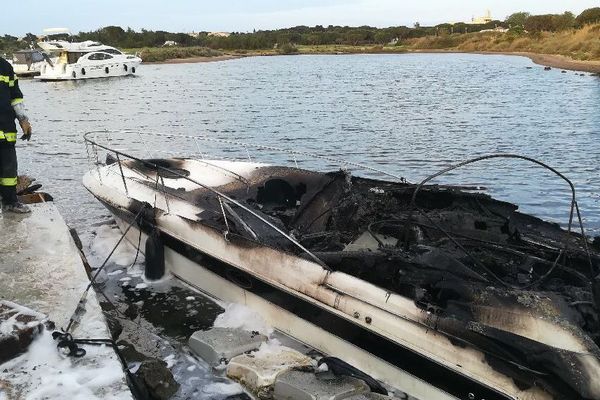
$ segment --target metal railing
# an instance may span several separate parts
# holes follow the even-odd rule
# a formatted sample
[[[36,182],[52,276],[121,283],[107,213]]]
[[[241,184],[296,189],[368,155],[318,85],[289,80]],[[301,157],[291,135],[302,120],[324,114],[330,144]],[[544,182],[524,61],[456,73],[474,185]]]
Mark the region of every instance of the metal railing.
[[[169,213],[169,196],[176,196],[166,190],[163,178],[159,172],[165,172],[180,179],[186,180],[212,193],[218,201],[226,229],[223,233],[226,241],[230,232],[228,216],[238,222],[255,240],[259,237],[239,216],[231,206],[237,207],[252,215],[269,228],[288,241],[328,271],[328,266],[292,236],[279,228],[260,214],[224,193],[212,187],[202,183],[174,169],[163,166],[153,161],[157,154],[174,158],[182,158],[190,146],[185,144],[179,148],[170,141],[183,140],[194,144],[194,159],[219,169],[247,185],[247,180],[235,172],[209,161],[223,158],[209,152],[211,145],[228,146],[227,153],[231,156],[235,154],[233,147],[243,154],[243,159],[253,162],[253,152],[258,151],[268,151],[290,157],[295,169],[304,161],[300,157],[325,161],[346,170],[351,169],[362,169],[375,175],[384,176],[406,183],[404,178],[392,173],[351,161],[299,151],[289,150],[264,145],[244,143],[230,140],[188,135],[166,134],[125,130],[126,131],[94,131],[83,134],[90,168],[97,170],[99,180],[103,181],[100,166],[105,163],[101,161],[99,149],[114,157],[126,195],[129,196],[128,180],[133,179],[124,174],[122,163],[126,160],[136,161],[157,171],[156,189],[161,188],[167,209]],[[136,136],[139,140],[137,149],[128,149],[120,147],[124,141],[122,136],[126,134],[129,145],[135,144],[131,139]],[[149,146],[149,138],[158,139],[154,146]],[[144,152],[146,157],[135,156],[133,152]],[[151,178],[138,171],[134,171],[147,179]],[[166,145],[174,150],[163,150]],[[107,168],[106,172],[115,172]]]
[[[198,162],[202,162],[227,174],[249,187],[249,182],[241,175],[223,166],[211,161],[222,159],[255,162],[257,152],[261,152],[260,158],[275,154],[279,157],[275,161],[279,166],[290,162],[292,168],[300,168],[301,164],[308,161],[307,169],[315,170],[315,160],[328,163],[325,167],[330,169],[334,166],[347,170],[361,170],[375,177],[386,177],[403,183],[407,183],[403,177],[377,168],[354,162],[302,151],[290,150],[264,145],[239,142],[238,141],[201,136],[170,134],[125,130],[123,131],[98,131],[88,132],[84,136],[90,167],[98,169],[98,178],[103,179],[98,167],[104,163],[100,161],[98,149],[103,150],[114,156],[125,191],[129,197],[128,179],[133,179],[124,174],[122,165],[123,159],[138,161],[157,171],[156,182],[156,190],[162,189],[167,209],[169,213],[169,197],[178,197],[175,193],[166,191],[164,180],[159,171],[166,172],[180,179],[186,180],[212,193],[218,201],[225,225],[224,235],[227,240],[230,230],[228,217],[233,220],[255,240],[259,239],[257,234],[237,213],[233,207],[237,207],[252,215],[324,268],[329,269],[320,259],[301,244],[291,235],[285,232],[257,212],[217,189],[197,181],[178,171],[158,164],[152,160],[158,158],[192,158]],[[415,202],[417,194],[425,184],[436,177],[465,165],[490,158],[505,158],[520,159],[537,164],[551,171],[567,182],[572,193],[569,221],[562,251],[551,269],[553,270],[559,259],[567,249],[575,212],[577,216],[582,238],[583,246],[590,265],[590,273],[593,273],[593,267],[573,184],[566,177],[547,165],[531,158],[512,154],[494,154],[473,159],[448,167],[430,176],[415,186],[409,214],[405,228],[409,229],[414,211],[420,211]],[[147,180],[152,178],[137,170],[128,169]],[[137,144],[138,148],[128,149],[118,147],[125,142],[130,146]],[[131,153],[145,153],[144,159]],[[218,154],[212,154],[210,150],[215,150]],[[222,157],[225,152],[229,157]],[[405,239],[410,236],[405,232]]]

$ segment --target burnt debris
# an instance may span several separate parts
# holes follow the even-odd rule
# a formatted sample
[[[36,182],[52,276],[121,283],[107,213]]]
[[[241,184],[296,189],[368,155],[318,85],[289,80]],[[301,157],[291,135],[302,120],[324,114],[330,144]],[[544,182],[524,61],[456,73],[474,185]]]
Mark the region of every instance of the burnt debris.
[[[485,193],[458,186],[416,185],[405,182],[391,182],[355,177],[345,172],[320,173],[292,168],[263,166],[254,170],[250,177],[234,180],[215,189],[250,208],[256,215],[238,207],[224,208],[216,195],[206,188],[184,191],[160,187],[169,194],[198,206],[203,210],[199,218],[201,222],[228,234],[228,240],[249,245],[268,246],[311,259],[304,251],[255,216],[260,216],[295,239],[333,271],[342,271],[413,300],[416,306],[436,318],[427,318],[422,322],[447,336],[456,346],[471,346],[483,352],[489,364],[512,378],[519,387],[539,386],[562,399],[597,398],[586,357],[600,358],[600,320],[598,316],[600,301],[600,251],[598,238],[592,241],[575,232],[518,211],[517,205],[493,199]],[[527,329],[534,329],[536,318],[549,321],[570,333],[585,352],[547,345],[542,341],[528,340]],[[145,164],[139,164],[146,174],[153,173]]]
[[[445,186],[425,186],[417,195],[417,210],[411,203],[416,185],[386,182],[354,177],[342,172],[323,174],[318,178],[312,173],[280,170],[275,174],[260,170],[261,177],[243,190],[226,190],[289,232],[334,271],[342,271],[414,300],[417,306],[439,317],[433,327],[451,336],[458,345],[471,345],[484,351],[491,365],[513,378],[522,387],[538,385],[562,398],[577,398],[588,393],[586,376],[574,371],[583,371],[585,360],[542,344],[524,339],[519,335],[478,323],[482,318],[481,309],[496,307],[526,314],[530,308],[546,313],[548,318],[580,328],[589,352],[599,358],[600,328],[597,309],[600,286],[594,278],[600,264],[599,253],[591,252],[592,269],[580,235],[566,232],[557,225],[519,212],[517,205],[495,200],[486,194]],[[258,241],[262,244],[302,254],[298,249],[276,235],[252,216],[240,209],[239,214],[258,235]],[[525,294],[534,293],[534,301],[524,302]],[[252,240],[243,228],[234,232]],[[222,223],[222,214],[217,210],[215,223]]]

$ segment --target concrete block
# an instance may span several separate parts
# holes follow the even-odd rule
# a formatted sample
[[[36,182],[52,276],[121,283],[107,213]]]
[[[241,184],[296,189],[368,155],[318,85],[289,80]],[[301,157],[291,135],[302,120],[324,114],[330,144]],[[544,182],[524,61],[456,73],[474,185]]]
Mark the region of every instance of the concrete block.
[[[262,343],[266,341],[267,337],[260,334],[239,329],[225,328],[211,328],[210,330],[204,331],[198,331],[191,335],[188,343],[191,349],[201,358],[213,366],[219,365],[223,361],[228,361],[232,358],[246,352],[258,349]]]
[[[231,359],[227,368],[227,376],[238,381],[251,391],[257,393],[273,385],[278,375],[294,368],[312,366],[313,360],[309,357],[293,349],[283,346],[279,346],[265,351],[262,348],[260,351],[248,354],[242,354]]]
[[[316,374],[308,372],[296,371],[289,371],[281,374],[277,377],[274,387],[274,400],[337,400],[346,399],[352,396],[368,392],[369,388],[363,381],[349,377],[336,377],[329,373],[324,373]]]

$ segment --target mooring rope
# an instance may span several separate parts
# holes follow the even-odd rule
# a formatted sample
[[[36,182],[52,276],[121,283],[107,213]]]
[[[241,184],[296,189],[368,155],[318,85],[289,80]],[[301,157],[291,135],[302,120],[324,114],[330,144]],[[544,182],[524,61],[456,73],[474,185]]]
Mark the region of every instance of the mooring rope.
[[[85,310],[85,306],[87,295],[90,288],[94,285],[97,278],[100,273],[105,267],[111,258],[118,247],[126,236],[129,231],[138,220],[142,213],[147,207],[147,204],[144,204],[140,209],[132,221],[123,233],[116,244],[112,249],[109,254],[93,276],[90,281],[83,293],[74,311],[69,320],[69,323],[63,333],[68,333],[72,326],[74,322],[79,322],[80,317]]]

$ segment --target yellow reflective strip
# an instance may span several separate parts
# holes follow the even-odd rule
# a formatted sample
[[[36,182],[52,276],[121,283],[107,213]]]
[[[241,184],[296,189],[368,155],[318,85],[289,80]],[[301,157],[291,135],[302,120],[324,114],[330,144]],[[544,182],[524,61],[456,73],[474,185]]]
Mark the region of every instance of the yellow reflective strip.
[[[23,102],[23,98],[16,98],[12,100],[11,105],[13,106]]]
[[[17,80],[16,78],[13,80],[9,80],[8,85],[9,83],[9,87],[14,87]]]
[[[8,76],[0,75],[0,82],[3,82],[9,84],[10,80],[10,77]]]
[[[18,178],[16,177],[12,178],[0,178],[0,186],[16,186]]]
[[[0,131],[0,140],[5,140],[9,142],[16,142],[17,137],[17,133],[12,133]]]

